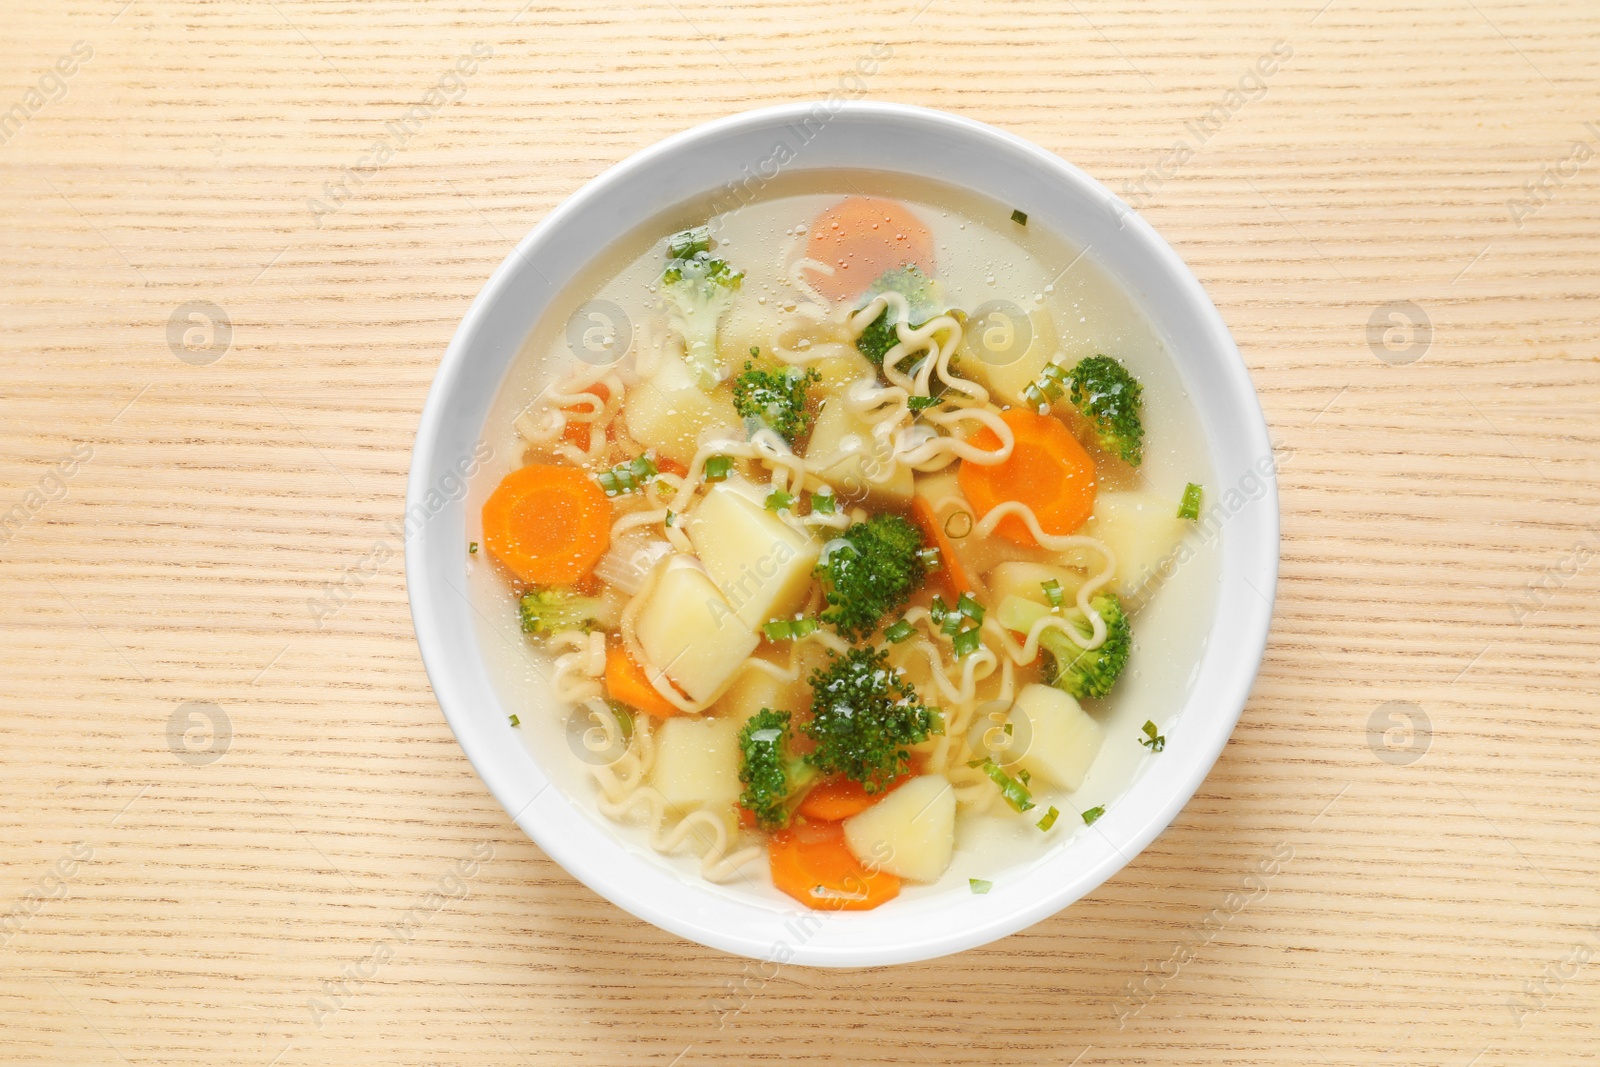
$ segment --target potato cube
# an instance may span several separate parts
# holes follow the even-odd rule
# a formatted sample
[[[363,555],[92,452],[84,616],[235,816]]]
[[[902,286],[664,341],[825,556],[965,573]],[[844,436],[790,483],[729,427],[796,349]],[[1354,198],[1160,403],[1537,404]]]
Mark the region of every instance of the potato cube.
[[[729,482],[713,485],[686,520],[686,532],[700,560],[742,623],[753,631],[773,618],[790,616],[801,607],[810,588],[811,574],[821,548],[815,539],[789,525],[765,508],[754,487]]]
[[[1025,753],[1014,762],[1033,776],[1074,792],[1080,787],[1102,744],[1103,732],[1098,723],[1084,711],[1072,696],[1051,686],[1036,683],[1025,686],[1017,696],[1011,715],[1015,735],[1027,730]]]
[[[954,847],[956,800],[949,782],[941,775],[928,775],[909,781],[866,810],[843,821],[847,845],[865,867],[880,869],[915,882],[935,882],[949,865]]]
[[[651,782],[672,806],[682,813],[702,808],[722,811],[732,807],[740,794],[738,734],[741,725],[737,719],[718,717],[696,718],[680,716],[662,722],[656,737],[656,754],[650,777]]]
[[[650,664],[665,671],[667,677],[694,701],[708,701],[718,695],[759,642],[758,635],[744,625],[703,568],[690,557],[680,556],[671,559],[636,619],[636,635]]]
[[[1117,562],[1112,588],[1121,596],[1131,596],[1146,586],[1152,588],[1160,565],[1177,547],[1190,528],[1190,522],[1177,517],[1178,500],[1146,491],[1101,491],[1097,497],[1093,516],[1082,532],[1102,540],[1115,555]]]
[[[687,466],[692,461],[702,439],[710,430],[725,429],[735,433],[742,424],[726,391],[707,393],[699,388],[688,365],[675,353],[668,353],[655,376],[631,390],[626,397],[624,415],[629,435],[642,444],[655,450],[658,456],[674,460]]]

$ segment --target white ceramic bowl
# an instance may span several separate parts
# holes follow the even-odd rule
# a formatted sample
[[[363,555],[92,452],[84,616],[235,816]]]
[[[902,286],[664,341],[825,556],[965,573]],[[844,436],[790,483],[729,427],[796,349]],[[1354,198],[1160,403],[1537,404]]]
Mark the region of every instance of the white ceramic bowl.
[[[1170,247],[1106,188],[1049,152],[995,128],[944,113],[900,105],[838,102],[769,108],[728,117],[669,138],[606,171],[557,208],[503,262],[463,318],[430,391],[415,442],[407,504],[416,525],[406,544],[406,573],[415,627],[426,669],[446,718],[478,773],[517,824],[566,870],[620,908],[686,938],[747,957],[820,966],[871,966],[920,960],[979,946],[1042,920],[1096,888],[1165,829],[1202,782],[1237,723],[1264,650],[1277,576],[1279,529],[1271,446],[1251,381],[1224,323],[1193,275]],[[1030,224],[1045,226],[1083,247],[1132,295],[1173,355],[1200,418],[1217,482],[1212,500],[1225,500],[1228,487],[1260,487],[1220,527],[1220,584],[1212,623],[1227,639],[1209,641],[1156,773],[1141,774],[1101,820],[1067,846],[1011,872],[981,897],[962,889],[863,913],[817,913],[757,900],[681,875],[598,829],[589,798],[564,796],[526,748],[508,740],[506,715],[490,681],[467,599],[464,504],[460,494],[444,493],[481,436],[492,399],[529,332],[565,282],[598,252],[670,207],[757,175],[781,142],[793,151],[785,171],[838,168],[888,169],[969,188],[999,202],[1030,204]]]

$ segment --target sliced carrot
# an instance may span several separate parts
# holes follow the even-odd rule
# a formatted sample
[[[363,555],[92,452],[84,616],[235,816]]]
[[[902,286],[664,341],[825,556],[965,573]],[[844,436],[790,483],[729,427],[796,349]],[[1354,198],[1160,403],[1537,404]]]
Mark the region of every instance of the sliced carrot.
[[[868,809],[912,777],[907,774],[893,780],[885,790],[875,794],[868,794],[860,783],[841,776],[831,777],[815,785],[806,795],[797,810],[800,815],[821,821],[838,822]]]
[[[680,714],[680,710],[656,690],[643,669],[627,653],[619,644],[608,648],[604,676],[604,682],[608,695],[613,699],[658,718],[666,718]]]
[[[834,268],[832,274],[811,271],[809,281],[829,299],[840,300],[860,295],[885,272],[912,264],[932,275],[935,262],[933,240],[926,226],[904,205],[891,200],[851,196],[823,211],[812,224],[806,257]]]
[[[672,474],[681,477],[687,476],[688,468],[682,463],[669,457],[659,456],[655,461],[658,470],[663,473]]]
[[[1096,492],[1095,468],[1091,457],[1060,419],[1021,408],[1011,408],[1000,415],[1015,437],[1014,451],[1002,464],[984,466],[964,459],[958,473],[958,484],[981,518],[1003,502],[1015,501],[1030,506],[1046,534],[1065,535],[1075,532],[1092,515]],[[1020,545],[1037,547],[1035,540],[1020,516],[1008,515],[999,522],[995,532]],[[985,426],[970,441],[975,448],[998,451],[1001,444],[996,434]]]
[[[612,507],[603,490],[588,474],[575,467],[550,464],[531,464],[509,474],[486,500],[482,512],[484,542],[488,553],[524,582],[539,585],[574,585],[584,578],[609,547]]]
[[[924,497],[918,495],[913,498],[913,514],[928,541],[932,542],[939,550],[941,566],[936,574],[954,597],[958,598],[963,593],[976,594],[976,586],[968,575],[955,551],[953,543],[946,533],[930,502]]]
[[[591,422],[568,420],[563,430],[563,440],[577,448],[585,450],[589,447]],[[609,391],[604,384],[596,383],[588,387],[585,391],[596,396],[604,403],[609,397]],[[575,413],[586,413],[590,410],[587,405],[581,406],[575,405],[564,409],[569,415]]]
[[[771,873],[775,887],[809,907],[818,910],[870,910],[897,896],[900,889],[900,878],[880,870],[870,871],[861,864],[847,846],[841,824],[824,822],[810,823],[803,821],[770,836],[768,847]]]

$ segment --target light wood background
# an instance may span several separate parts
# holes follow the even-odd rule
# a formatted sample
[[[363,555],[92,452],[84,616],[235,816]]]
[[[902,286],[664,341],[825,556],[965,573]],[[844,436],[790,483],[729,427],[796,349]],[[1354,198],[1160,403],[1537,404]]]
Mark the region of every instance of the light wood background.
[[[737,3],[480,0],[16,0],[0,43],[0,109],[22,104],[26,124],[0,148],[0,514],[20,515],[0,549],[0,1059],[29,1064],[972,1064],[1550,1065],[1600,1058],[1600,725],[1595,721],[1600,624],[1600,11],[1591,0],[1153,0],[783,0]],[[1141,178],[1280,40],[1293,55],[1147,198],[1143,211],[1193,266],[1236,333],[1282,453],[1283,573],[1272,640],[1253,699],[1214,773],[1169,831],[1093,896],[1022,934],[955,958],[883,971],[761,971],[636,922],[571,880],[517,831],[471,771],[437,710],[416,652],[394,536],[414,429],[437,361],[470,299],[517,238],[599,170],[670,133],[734,110],[826,94],[877,41],[894,49],[864,95],[946,108],[1028,136],[1118,189]],[[308,206],[477,41],[493,48],[459,100],[446,104],[321,222]],[[168,318],[199,300],[224,308],[232,335],[213,363],[168,344]],[[1382,335],[1391,304],[1420,307],[1430,328]],[[58,92],[47,72],[81,40],[92,53]],[[223,730],[183,732],[196,703],[214,705]],[[309,605],[329,582],[346,601],[319,625]],[[1286,856],[1261,893],[1244,882],[1262,859]]]

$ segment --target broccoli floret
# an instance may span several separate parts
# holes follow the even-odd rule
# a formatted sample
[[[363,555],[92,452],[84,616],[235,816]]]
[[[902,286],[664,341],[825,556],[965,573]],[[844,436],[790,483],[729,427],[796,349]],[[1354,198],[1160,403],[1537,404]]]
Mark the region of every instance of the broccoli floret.
[[[795,808],[820,773],[802,758],[792,754],[790,713],[763,708],[746,722],[739,735],[741,757],[739,777],[745,787],[739,799],[740,806],[752,813],[758,825],[765,829],[780,829],[787,826]]]
[[[1070,372],[1070,399],[1079,412],[1093,423],[1101,449],[1118,456],[1133,466],[1138,466],[1142,459],[1141,384],[1113,357],[1097,355],[1082,360]]]
[[[776,372],[757,369],[747,360],[744,371],[734,380],[733,400],[736,411],[742,416],[760,420],[791,444],[809,428],[814,415],[807,406],[808,386],[822,382],[817,370],[788,367]]]
[[[1052,657],[1054,668],[1053,685],[1078,699],[1102,697],[1108,693],[1124,669],[1131,649],[1132,635],[1130,626],[1117,597],[1107,592],[1091,597],[1090,606],[1106,621],[1106,640],[1098,649],[1084,650],[1063,631],[1054,627],[1045,629],[1040,636],[1040,644]],[[1075,612],[1069,620],[1085,640],[1092,635],[1092,627],[1085,617]]]
[[[743,273],[711,254],[708,228],[700,227],[673,235],[668,242],[669,260],[662,276],[662,290],[676,312],[675,325],[685,341],[685,353],[701,387],[709,391],[719,380],[715,343],[719,322],[731,307],[734,295],[742,283]]]
[[[907,298],[911,328],[919,328],[944,310],[942,289],[938,282],[912,264],[886,273],[873,283],[861,299],[860,306],[864,307],[879,294],[890,291],[899,292]],[[897,330],[898,317],[892,305],[879,314],[855,342],[858,348],[874,365],[881,365],[887,352],[900,342]]]
[[[545,588],[525,594],[520,600],[519,609],[522,631],[529,634],[544,635],[566,631],[595,629],[601,601],[596,597],[583,595],[569,589]]]
[[[817,744],[807,759],[823,772],[841,774],[861,784],[867,793],[879,793],[909,769],[910,754],[906,746],[926,740],[930,734],[942,731],[942,723],[936,710],[923,706],[902,673],[888,665],[888,651],[858,646],[840,657],[834,657],[827,668],[815,671],[809,680],[813,690],[812,718],[803,729]]]
[[[927,568],[919,554],[925,547],[918,527],[898,515],[882,514],[848,527],[838,539],[829,543],[813,572],[826,583],[826,608],[819,617],[852,642],[872,635],[882,617],[901,607],[924,582]]]

